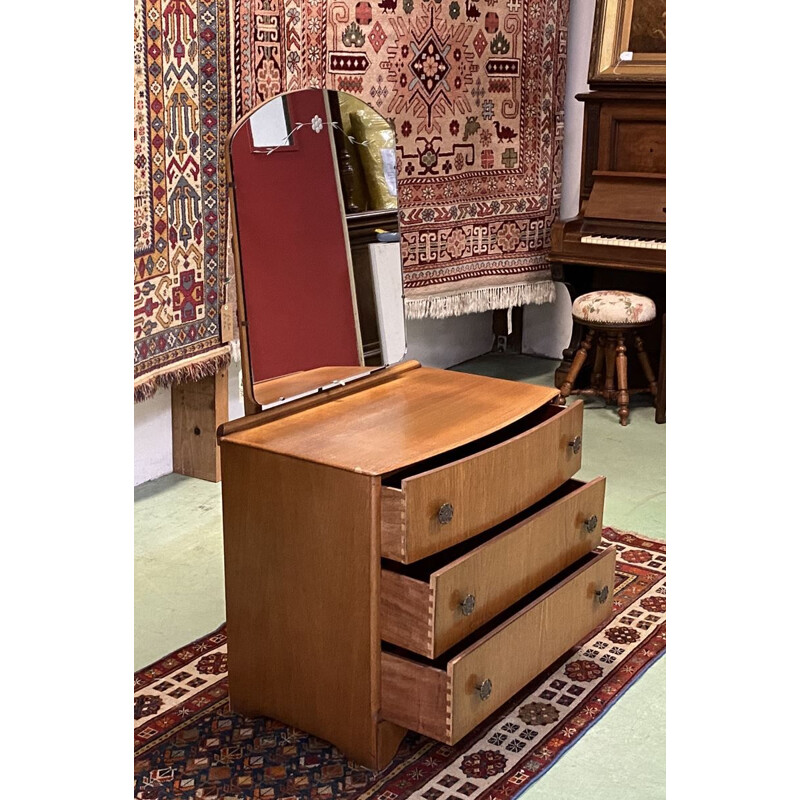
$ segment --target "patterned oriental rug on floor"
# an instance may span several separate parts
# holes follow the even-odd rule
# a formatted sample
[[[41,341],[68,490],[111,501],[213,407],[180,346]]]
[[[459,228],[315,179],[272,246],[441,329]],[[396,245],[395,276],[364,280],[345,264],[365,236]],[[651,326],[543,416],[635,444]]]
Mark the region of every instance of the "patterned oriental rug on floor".
[[[395,123],[405,292],[408,318],[441,317],[529,303],[552,302],[555,293],[547,261],[551,224],[560,211],[568,0],[233,0],[234,105],[237,117],[282,91],[321,86],[357,95]]]
[[[347,761],[336,748],[324,741],[270,719],[246,719],[229,711],[227,697],[225,626],[135,674],[134,685],[135,749],[135,797],[144,800],[190,797],[205,800],[296,798],[302,800],[341,798],[348,800],[449,800],[511,798],[544,774],[666,650],[666,544],[606,527],[600,549],[612,546],[618,550],[614,603],[615,617],[547,672],[536,679],[454,747],[409,732],[392,764],[377,774]]]
[[[158,385],[166,386],[176,380],[195,380],[215,373],[230,361],[230,346],[223,343],[220,314],[225,301],[227,214],[223,149],[230,124],[229,15],[227,0],[134,0],[134,400],[152,397]]]

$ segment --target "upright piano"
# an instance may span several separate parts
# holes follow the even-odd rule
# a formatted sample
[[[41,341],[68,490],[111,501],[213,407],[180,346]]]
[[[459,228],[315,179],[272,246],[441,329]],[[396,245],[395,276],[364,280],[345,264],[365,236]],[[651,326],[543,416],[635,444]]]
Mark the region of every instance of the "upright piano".
[[[603,89],[576,95],[585,105],[579,214],[571,219],[557,221],[552,227],[550,261],[554,279],[565,283],[572,299],[586,292],[601,289],[621,289],[645,294],[655,301],[659,314],[657,323],[644,331],[643,338],[652,363],[660,361],[662,318],[665,311],[666,241],[666,127],[665,87]],[[562,384],[577,349],[581,332],[575,326],[572,339],[554,376],[555,386]],[[634,360],[629,365],[632,383],[639,378]]]

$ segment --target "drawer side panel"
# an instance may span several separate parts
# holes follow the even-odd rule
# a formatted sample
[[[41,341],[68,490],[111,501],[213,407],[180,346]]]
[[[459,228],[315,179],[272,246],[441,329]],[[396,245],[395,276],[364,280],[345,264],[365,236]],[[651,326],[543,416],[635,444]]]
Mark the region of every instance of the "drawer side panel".
[[[429,584],[383,569],[381,575],[380,630],[382,639],[427,657],[433,658],[433,595]]]
[[[448,678],[446,673],[423,664],[416,663],[383,651],[381,655],[381,691],[382,695],[381,718],[444,742],[449,740]]]
[[[405,496],[401,490],[390,487],[381,487],[381,553],[383,557],[390,558],[397,561],[405,562],[406,556],[405,515]]]

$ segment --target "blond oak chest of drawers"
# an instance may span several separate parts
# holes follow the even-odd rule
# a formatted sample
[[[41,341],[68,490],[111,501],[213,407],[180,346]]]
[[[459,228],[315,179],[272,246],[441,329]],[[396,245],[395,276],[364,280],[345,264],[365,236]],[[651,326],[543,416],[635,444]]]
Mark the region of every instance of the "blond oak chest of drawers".
[[[351,759],[376,770],[388,764],[408,729],[454,744],[611,615],[614,565],[614,549],[593,553],[600,541],[605,479],[584,483],[571,478],[581,465],[582,405],[554,406],[555,389],[428,368],[409,361],[353,385],[227,424],[220,429],[230,701],[234,710],[250,716],[270,716],[334,743]]]

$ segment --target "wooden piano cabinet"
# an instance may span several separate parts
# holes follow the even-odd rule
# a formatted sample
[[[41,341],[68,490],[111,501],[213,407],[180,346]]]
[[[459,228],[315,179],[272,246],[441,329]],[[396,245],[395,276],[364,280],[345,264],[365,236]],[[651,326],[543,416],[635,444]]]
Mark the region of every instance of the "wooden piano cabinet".
[[[591,195],[594,170],[607,171],[664,173],[666,169],[666,125],[665,90],[614,90],[594,91],[578,94],[575,98],[584,103],[584,120],[580,202],[584,202]]]
[[[565,409],[552,405],[556,389],[421,367],[410,361],[354,383],[220,426],[230,702],[233,710],[250,716],[267,715],[334,743],[348,757],[374,770],[389,764],[407,729],[413,728],[445,741],[455,741],[602,621],[592,599],[604,581],[613,587],[613,550],[591,557],[602,527],[603,478],[584,484],[569,478],[580,465],[581,404]],[[469,682],[477,670],[490,670],[498,684],[491,703],[476,702]],[[435,706],[435,722],[425,725],[397,711],[404,696],[420,711],[424,698]],[[387,490],[402,496],[413,482],[425,502],[405,508],[385,501]],[[475,593],[475,607],[463,606],[465,624],[453,618],[452,597],[464,591]],[[386,549],[386,525],[408,534],[404,565],[400,547]],[[452,521],[439,521],[440,506],[452,503]],[[546,580],[559,584],[540,590]]]
[[[628,291],[643,294],[654,300],[659,316],[665,312],[666,294],[666,250],[583,241],[584,236],[666,241],[666,108],[664,88],[644,87],[590,91],[576,96],[584,105],[584,124],[579,209],[576,217],[556,221],[552,226],[550,260],[553,278],[567,287],[571,301],[587,292],[605,289]],[[580,326],[574,325],[571,339],[555,372],[553,385],[561,386],[565,380],[584,332]],[[651,363],[657,363],[660,350],[660,325],[653,325],[642,334]],[[639,387],[648,386],[639,364],[631,360],[629,364],[629,385]],[[576,388],[586,388],[591,367],[586,367],[578,378]]]

